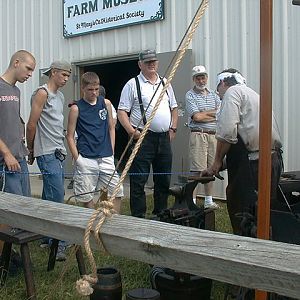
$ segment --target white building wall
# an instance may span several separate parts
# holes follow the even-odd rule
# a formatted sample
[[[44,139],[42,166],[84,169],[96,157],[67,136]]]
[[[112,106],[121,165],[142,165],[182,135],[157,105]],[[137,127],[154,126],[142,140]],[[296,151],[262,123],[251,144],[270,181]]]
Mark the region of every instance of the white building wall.
[[[166,52],[175,51],[199,5],[202,0],[165,0],[165,20],[115,29],[64,39],[62,34],[63,30],[62,0],[0,0],[0,7],[1,28],[0,35],[1,44],[0,53],[0,73],[5,70],[12,53],[19,49],[25,49],[34,53],[37,60],[37,69],[47,68],[51,61],[59,58],[63,58],[72,62],[78,62],[119,57],[138,53],[141,49],[156,48],[158,52]],[[259,12],[260,0],[210,0],[209,8],[206,12],[191,44],[193,64],[205,64],[210,72],[210,86],[214,89],[215,77],[216,73],[227,67],[234,67],[240,70],[247,79],[248,85],[259,91]],[[286,170],[300,170],[300,157],[297,152],[300,146],[297,136],[299,121],[300,104],[298,92],[300,63],[300,41],[299,37],[300,25],[300,7],[292,6],[292,0],[274,0],[274,42],[273,107],[279,123],[284,144],[284,158]],[[30,81],[20,86],[23,97],[22,113],[26,121],[30,111],[29,101],[31,93],[39,83],[39,73],[37,70]]]

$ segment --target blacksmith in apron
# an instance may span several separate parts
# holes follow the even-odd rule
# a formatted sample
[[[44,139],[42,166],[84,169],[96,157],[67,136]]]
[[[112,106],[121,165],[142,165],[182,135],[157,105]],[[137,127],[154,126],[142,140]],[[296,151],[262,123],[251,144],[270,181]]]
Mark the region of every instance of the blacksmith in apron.
[[[214,164],[210,168],[203,172],[203,175],[218,175],[223,166],[224,157],[226,156],[226,165],[228,172],[228,185],[226,190],[226,194],[228,211],[233,229],[234,234],[243,234],[241,228],[241,215],[246,212],[254,216],[256,207],[258,184],[259,132],[259,95],[253,90],[246,85],[246,82],[242,75],[235,69],[228,69],[221,72],[217,78],[217,90],[222,101],[221,108],[217,118],[217,124],[216,137],[218,141]],[[281,144],[278,127],[273,114],[272,129],[272,164],[271,199],[276,197],[276,191],[282,168],[281,149]]]

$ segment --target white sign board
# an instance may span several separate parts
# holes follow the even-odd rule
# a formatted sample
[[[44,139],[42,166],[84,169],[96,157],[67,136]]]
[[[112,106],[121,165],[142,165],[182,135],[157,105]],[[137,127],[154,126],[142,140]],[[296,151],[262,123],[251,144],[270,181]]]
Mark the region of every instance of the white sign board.
[[[64,25],[63,32],[64,37],[70,37],[78,35],[85,34],[95,31],[99,31],[106,30],[118,27],[132,25],[140,23],[162,20],[164,19],[164,0],[92,0],[88,1],[80,0],[63,0],[63,21]]]

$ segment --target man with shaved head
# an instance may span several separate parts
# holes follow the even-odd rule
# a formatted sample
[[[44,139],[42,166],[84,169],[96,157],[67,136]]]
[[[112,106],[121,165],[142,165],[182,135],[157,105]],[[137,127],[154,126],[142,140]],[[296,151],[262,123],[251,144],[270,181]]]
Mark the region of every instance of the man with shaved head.
[[[26,81],[31,77],[36,65],[35,59],[32,54],[24,50],[20,50],[13,54],[8,68],[0,78],[0,112],[1,116],[0,121],[0,168],[3,179],[2,190],[10,193],[28,196],[30,195],[30,189],[27,165],[25,157],[28,153],[28,151],[24,144],[24,124],[20,116],[20,90],[15,84],[18,82],[22,83]]]
[[[28,151],[24,143],[24,123],[20,115],[20,91],[16,84],[18,82],[22,83],[26,81],[31,77],[36,65],[35,59],[32,54],[24,50],[20,50],[12,55],[9,65],[7,69],[0,78],[0,159],[0,183],[1,191],[26,196],[30,196],[30,184],[26,158]],[[0,253],[2,250],[2,242],[0,242]],[[0,229],[6,227],[6,225],[0,225]]]

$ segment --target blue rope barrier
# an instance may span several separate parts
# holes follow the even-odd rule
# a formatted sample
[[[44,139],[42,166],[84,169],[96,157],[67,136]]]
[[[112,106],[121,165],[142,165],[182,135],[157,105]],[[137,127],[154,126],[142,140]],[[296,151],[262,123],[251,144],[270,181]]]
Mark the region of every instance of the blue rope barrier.
[[[192,172],[148,172],[141,173],[135,172],[129,172],[128,175],[132,176],[151,175],[190,175],[195,174]],[[20,174],[39,175],[51,175],[62,174],[60,173],[40,172],[28,172],[8,171],[0,171],[0,174]],[[90,172],[88,173],[81,173],[81,175],[92,175],[96,174],[99,175],[103,174],[108,175],[110,174],[102,172],[98,172],[92,173],[94,172]],[[65,175],[69,175],[73,176],[74,174],[75,173],[66,172],[62,173]]]

